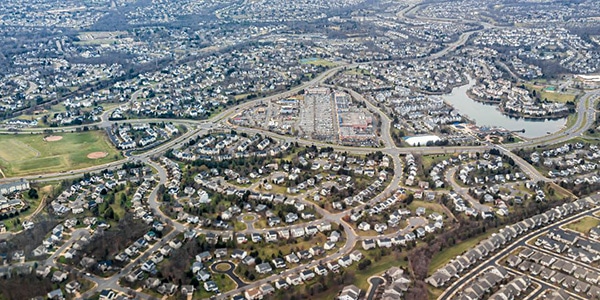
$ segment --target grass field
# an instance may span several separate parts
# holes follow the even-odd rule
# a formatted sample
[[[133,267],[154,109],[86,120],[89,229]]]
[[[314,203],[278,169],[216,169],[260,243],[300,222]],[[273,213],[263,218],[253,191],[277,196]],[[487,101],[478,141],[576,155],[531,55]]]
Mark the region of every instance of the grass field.
[[[261,257],[266,257],[270,258],[274,255],[277,256],[280,251],[285,254],[293,252],[296,250],[307,250],[312,247],[316,245],[323,245],[327,241],[327,237],[322,233],[319,233],[307,241],[303,239],[297,239],[293,242],[280,245],[271,245],[257,249]]]
[[[429,274],[431,274],[444,265],[452,259],[459,255],[476,246],[480,241],[485,239],[498,230],[490,230],[483,234],[464,241],[455,245],[451,246],[433,256],[429,266]]]
[[[423,217],[426,217],[433,212],[437,212],[443,215],[445,215],[445,214],[444,210],[440,204],[434,202],[430,202],[419,200],[414,200],[408,207],[411,211],[415,211],[419,207],[424,207],[426,210],[426,215]]]
[[[305,64],[309,64],[318,66],[329,67],[334,67],[338,65],[337,63],[322,59],[312,58],[314,59],[307,59],[301,60],[301,63]]]
[[[569,101],[574,101],[577,97],[576,93],[571,92],[565,93],[554,91],[550,88],[544,86],[529,84],[524,85],[528,90],[537,92],[542,100],[546,99],[553,102],[565,103]]]
[[[427,287],[428,295],[428,299],[434,300],[439,298],[443,292],[445,290],[437,288],[433,288],[432,286],[428,285]]]
[[[79,133],[63,133],[55,135],[62,136],[62,140],[51,142],[44,141],[44,135],[0,135],[0,166],[5,176],[10,177],[73,170],[111,162],[122,158],[121,154],[115,149],[103,131],[91,131]],[[104,152],[109,153],[105,158],[91,159],[86,156],[93,152]]]
[[[237,100],[242,100],[247,99],[245,98],[251,94],[249,93],[245,93],[247,94],[239,94],[234,96],[234,99]]]
[[[110,32],[112,31],[105,31],[103,32],[99,31],[97,32],[81,32],[78,37],[80,40],[75,42],[75,44],[80,45],[90,45],[111,44],[117,42],[122,39],[120,37],[126,35],[126,32],[118,31]]]
[[[438,154],[436,155],[426,155],[422,157],[422,161],[424,172],[430,169],[433,165],[438,163],[444,160],[457,156],[456,154]]]
[[[238,231],[242,231],[247,229],[247,227],[245,223],[237,221],[234,221],[234,230]]]
[[[573,230],[579,232],[583,234],[588,234],[591,228],[597,227],[600,223],[600,219],[592,217],[586,217],[579,219],[576,221],[565,225],[565,228]]]
[[[382,256],[376,261],[376,253],[379,249],[367,251],[362,250],[359,247],[355,248],[362,252],[365,258],[362,259],[370,259],[373,263],[363,270],[358,270],[358,263],[355,263],[347,269],[355,272],[355,277],[354,284],[358,287],[365,291],[369,288],[369,284],[368,280],[371,276],[380,275],[382,274],[390,268],[394,266],[406,269],[408,265],[408,262],[404,260],[406,256],[405,252],[401,254],[399,253]]]
[[[502,143],[507,144],[515,143],[519,143],[524,141],[524,139],[523,139],[516,134],[514,134],[512,135],[513,139],[514,140],[510,141],[506,139],[503,140]]]

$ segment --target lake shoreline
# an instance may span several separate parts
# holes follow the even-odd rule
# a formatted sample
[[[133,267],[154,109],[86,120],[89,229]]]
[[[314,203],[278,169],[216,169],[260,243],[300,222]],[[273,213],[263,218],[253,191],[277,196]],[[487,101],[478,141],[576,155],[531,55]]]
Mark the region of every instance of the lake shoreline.
[[[459,87],[453,88],[451,94],[445,94],[440,96],[446,104],[451,106],[466,119],[471,123],[479,127],[500,127],[510,131],[517,131],[525,129],[524,133],[517,134],[522,138],[529,139],[545,136],[549,132],[553,133],[562,130],[566,123],[566,117],[556,118],[541,117],[539,118],[529,118],[517,115],[508,115],[501,111],[498,105],[492,103],[484,104],[470,97],[468,91],[471,87],[475,85],[475,80],[468,77],[468,83]]]

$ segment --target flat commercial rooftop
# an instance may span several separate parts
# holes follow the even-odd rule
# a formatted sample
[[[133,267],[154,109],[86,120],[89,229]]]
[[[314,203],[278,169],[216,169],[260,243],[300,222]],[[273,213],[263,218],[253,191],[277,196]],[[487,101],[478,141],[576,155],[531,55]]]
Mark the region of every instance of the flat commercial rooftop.
[[[438,136],[432,135],[425,135],[427,136],[422,136],[406,137],[405,142],[412,146],[425,146],[429,141],[434,142],[441,140]]]

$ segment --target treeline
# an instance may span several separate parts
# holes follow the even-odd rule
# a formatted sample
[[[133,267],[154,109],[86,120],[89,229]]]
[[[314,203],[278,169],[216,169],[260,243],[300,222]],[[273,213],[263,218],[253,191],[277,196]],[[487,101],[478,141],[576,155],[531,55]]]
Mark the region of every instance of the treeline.
[[[568,190],[572,191],[573,194],[579,197],[583,195],[588,195],[600,190],[600,183],[595,182],[593,183],[585,183],[577,185],[576,186],[574,182],[569,182],[561,181],[559,185],[564,188]]]
[[[132,213],[128,213],[122,218],[121,218],[116,228],[111,228],[103,231],[99,231],[94,235],[89,243],[82,248],[81,254],[74,258],[74,264],[78,264],[84,256],[93,258],[98,261],[110,260],[118,253],[127,247],[132,244],[150,230],[151,226],[134,217]],[[94,271],[94,266],[93,268],[89,271]],[[158,237],[160,233],[157,232]]]
[[[56,288],[55,284],[52,283],[51,276],[44,278],[37,277],[34,272],[30,274],[13,276],[9,279],[1,281],[0,288],[0,298],[5,299],[32,299],[38,296],[43,296],[45,300],[46,294]]]
[[[432,258],[441,251],[454,245],[469,239],[483,234],[488,230],[503,227],[507,225],[516,223],[520,221],[558,206],[570,201],[572,199],[563,199],[563,200],[551,202],[531,202],[503,219],[497,218],[483,220],[479,218],[473,220],[463,215],[457,216],[460,221],[460,226],[453,230],[443,232],[428,242],[428,244],[417,248],[410,252],[408,256],[409,262],[415,277],[415,285],[409,289],[406,295],[406,299],[427,299],[427,286],[424,281],[428,274],[429,266]],[[441,202],[450,202],[444,197]]]
[[[48,217],[49,218],[40,218],[36,220],[32,220],[35,224],[32,229],[23,231],[4,242],[0,242],[0,253],[9,253],[9,259],[16,250],[23,250],[27,258],[31,258],[33,249],[41,245],[46,236],[58,223],[56,219]]]
[[[161,279],[165,279],[169,282],[176,284],[180,286],[190,284],[194,285],[196,288],[200,288],[200,284],[193,273],[191,271],[191,262],[195,260],[195,256],[200,253],[206,251],[213,251],[218,248],[226,248],[231,249],[235,248],[235,242],[232,240],[225,243],[220,241],[214,244],[209,243],[202,235],[200,237],[186,242],[182,247],[172,252],[168,260],[159,266],[158,269],[157,277]]]

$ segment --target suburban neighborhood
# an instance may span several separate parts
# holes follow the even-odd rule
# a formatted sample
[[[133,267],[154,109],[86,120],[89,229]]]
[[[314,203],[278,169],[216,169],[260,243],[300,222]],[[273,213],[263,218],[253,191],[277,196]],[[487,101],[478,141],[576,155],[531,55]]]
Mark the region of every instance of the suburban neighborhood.
[[[339,299],[343,300],[458,299],[524,300],[529,299],[600,299],[600,119],[597,114],[600,91],[600,2],[591,0],[569,1],[423,1],[349,0],[263,1],[8,0],[0,3],[0,220],[0,299]]]

